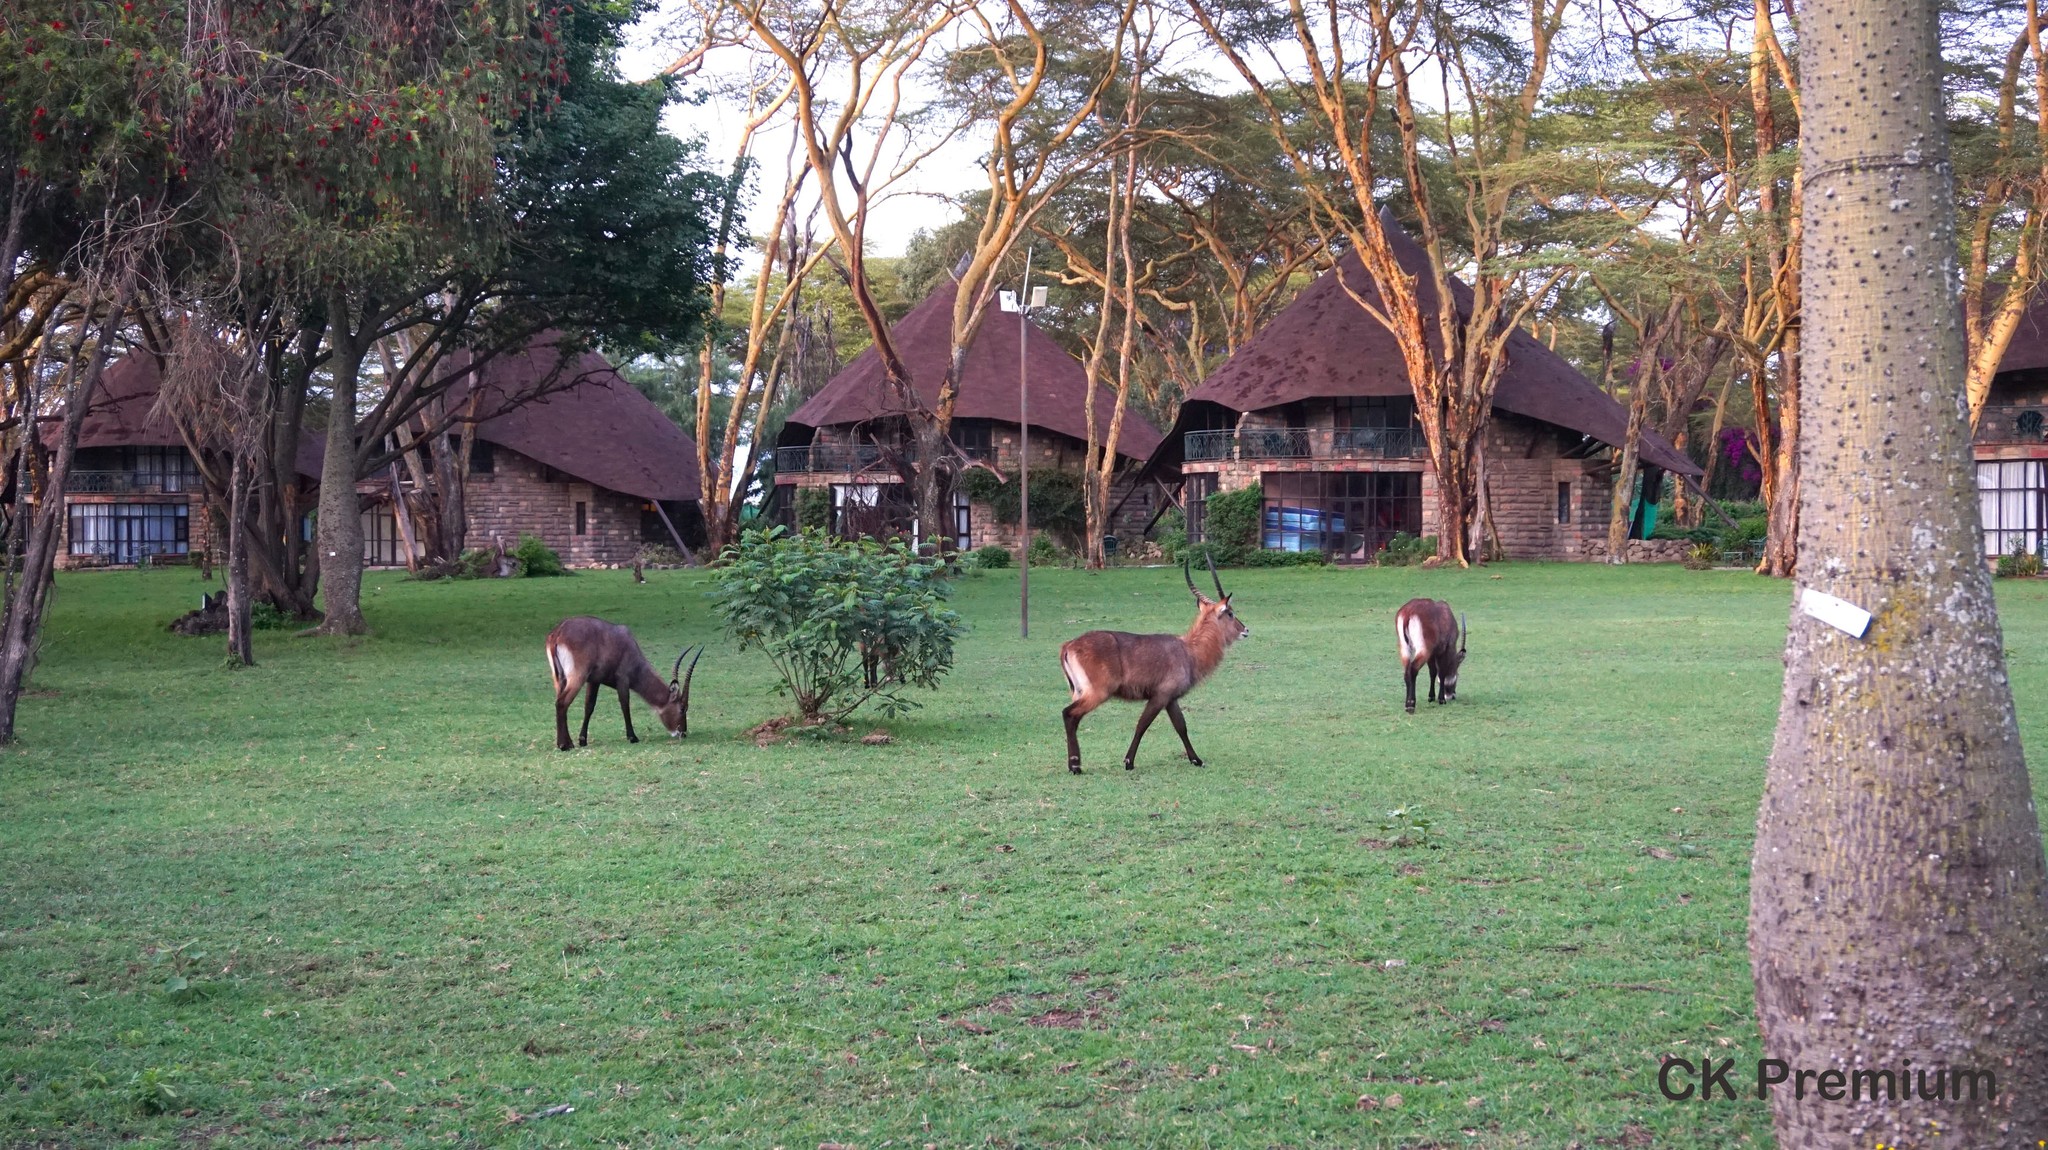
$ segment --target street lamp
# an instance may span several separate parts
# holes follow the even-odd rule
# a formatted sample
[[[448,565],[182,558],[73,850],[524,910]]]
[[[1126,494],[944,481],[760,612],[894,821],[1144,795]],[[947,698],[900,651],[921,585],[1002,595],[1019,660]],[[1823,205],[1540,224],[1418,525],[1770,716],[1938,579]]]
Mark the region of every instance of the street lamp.
[[[1047,306],[1047,289],[1043,286],[1033,288],[1029,282],[1034,249],[1028,247],[1022,288],[1020,292],[1002,291],[1000,297],[1002,311],[1018,313],[1019,319],[1020,478],[1020,637],[1028,639],[1029,631],[1028,604],[1028,575],[1031,537],[1029,515],[1029,455],[1027,369],[1028,318],[1031,312]]]

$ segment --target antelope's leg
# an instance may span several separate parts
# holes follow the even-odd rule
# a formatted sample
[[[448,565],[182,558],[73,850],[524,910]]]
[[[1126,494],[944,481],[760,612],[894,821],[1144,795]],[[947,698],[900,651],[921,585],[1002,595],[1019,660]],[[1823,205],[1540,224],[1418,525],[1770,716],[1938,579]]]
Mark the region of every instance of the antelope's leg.
[[[587,684],[583,719],[577,742],[578,746],[587,746],[587,734],[596,703],[599,691],[599,684],[593,681]]]
[[[1405,668],[1406,693],[1404,710],[1409,713],[1413,713],[1416,708],[1416,682],[1420,667],[1415,664],[1408,664]]]
[[[1069,755],[1068,766],[1072,773],[1081,773],[1081,756],[1078,741],[1078,727],[1080,720],[1094,708],[1084,699],[1076,699],[1063,709],[1063,714]]]
[[[1436,664],[1433,658],[1427,665],[1428,679],[1428,701],[1437,703],[1438,699]]]
[[[633,727],[631,716],[629,692],[623,688],[619,688],[617,691],[626,733],[629,743],[635,743],[639,741]]]
[[[1128,771],[1134,769],[1136,753],[1149,726],[1163,708],[1163,704],[1155,700],[1148,700],[1139,718],[1133,738],[1123,763]]]
[[[1186,751],[1188,762],[1199,767],[1205,764],[1195,751],[1189,738],[1181,709],[1176,700],[1167,704],[1165,710]]]
[[[566,751],[572,748],[572,743],[569,735],[567,718],[569,705],[573,701],[575,692],[572,690],[558,691],[556,698],[556,733],[558,750]]]

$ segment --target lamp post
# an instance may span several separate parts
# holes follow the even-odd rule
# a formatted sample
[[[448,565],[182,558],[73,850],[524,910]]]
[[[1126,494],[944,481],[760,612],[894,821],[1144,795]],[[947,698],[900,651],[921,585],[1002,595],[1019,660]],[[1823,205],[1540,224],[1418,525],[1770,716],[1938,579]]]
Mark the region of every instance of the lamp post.
[[[1000,292],[1003,311],[1017,313],[1019,317],[1020,480],[1020,637],[1029,639],[1028,582],[1030,545],[1029,494],[1029,438],[1027,372],[1028,317],[1031,312],[1046,306],[1047,289],[1041,286],[1034,289],[1030,283],[1030,271],[1035,248],[1028,248],[1022,290],[1018,292]]]

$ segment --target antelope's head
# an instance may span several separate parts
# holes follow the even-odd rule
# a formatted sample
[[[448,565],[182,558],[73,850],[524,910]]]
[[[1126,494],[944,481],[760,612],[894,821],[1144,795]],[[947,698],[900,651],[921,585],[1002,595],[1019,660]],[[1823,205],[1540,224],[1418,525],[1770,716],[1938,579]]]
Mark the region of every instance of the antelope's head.
[[[1224,591],[1210,555],[1205,550],[1205,556],[1217,594],[1214,599],[1205,596],[1194,584],[1188,559],[1183,561],[1184,578],[1198,605],[1196,628],[1212,628],[1219,632],[1226,646],[1250,634],[1249,629],[1234,613],[1231,603],[1231,595]]]
[[[1459,670],[1466,654],[1466,639],[1467,631],[1465,618],[1462,614],[1459,618],[1459,644],[1456,653],[1449,658],[1447,669],[1440,672],[1439,687],[1439,698],[1445,702],[1455,698]]]
[[[690,684],[697,661],[701,659],[703,649],[701,644],[686,673],[682,665],[684,657],[688,657],[692,648],[686,645],[676,660],[669,685],[670,698],[657,709],[657,715],[672,737],[685,737],[687,731]]]

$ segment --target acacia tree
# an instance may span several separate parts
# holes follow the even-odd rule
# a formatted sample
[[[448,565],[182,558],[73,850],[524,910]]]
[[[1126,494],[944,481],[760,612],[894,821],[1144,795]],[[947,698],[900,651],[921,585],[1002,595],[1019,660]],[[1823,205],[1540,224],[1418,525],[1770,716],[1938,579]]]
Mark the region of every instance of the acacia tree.
[[[836,264],[871,335],[898,415],[909,422],[915,449],[897,462],[914,491],[921,523],[940,524],[958,461],[948,436],[966,357],[995,298],[998,273],[1020,237],[1066,184],[1093,166],[1117,141],[1098,140],[1086,148],[1071,147],[1117,73],[1134,0],[1104,12],[1091,5],[1031,9],[1019,0],[1006,0],[994,17],[974,3],[928,2],[911,4],[885,3],[875,10],[838,8],[802,14],[755,4],[744,11],[750,32],[795,78],[795,123],[809,170],[816,181],[821,213],[835,240]],[[947,54],[943,77],[952,119],[936,138],[942,143],[969,124],[985,125],[989,134],[983,165],[988,191],[975,200],[974,241],[956,268],[948,366],[928,400],[919,392],[889,332],[867,265],[865,234],[870,211],[881,193],[936,144],[890,166],[901,145],[892,141],[907,84],[943,31],[967,27],[968,41]],[[837,99],[828,98],[822,81],[829,76],[847,85]]]
[[[1466,566],[1477,554],[1485,487],[1483,446],[1510,336],[1569,269],[1531,276],[1513,260],[1510,226],[1524,209],[1537,166],[1530,162],[1530,125],[1546,82],[1569,0],[1529,0],[1488,13],[1488,19],[1515,22],[1524,44],[1472,33],[1472,13],[1454,12],[1434,0],[1292,3],[1283,15],[1263,9],[1227,15],[1210,0],[1190,0],[1191,11],[1262,107],[1271,130],[1299,174],[1319,228],[1359,253],[1367,282],[1344,285],[1361,309],[1388,329],[1403,360],[1430,455],[1438,494],[1440,558]],[[1392,234],[1396,226],[1379,201],[1397,186],[1412,207],[1426,266],[1419,273],[1402,266]],[[1287,115],[1288,103],[1306,109],[1335,150],[1338,180],[1325,180]],[[1445,107],[1427,109],[1413,91],[1420,68],[1442,75]],[[1471,266],[1471,305],[1457,307],[1453,281],[1459,265]],[[1375,136],[1388,129],[1400,152],[1390,164],[1374,147]],[[1255,67],[1249,52],[1263,51],[1267,69]]]
[[[2048,54],[2044,54],[2040,0],[2026,0],[2018,29],[2006,28],[2012,37],[1984,101],[1991,113],[1982,120],[1972,115],[1967,91],[1953,122],[1976,147],[1961,148],[1959,208],[1963,216],[1963,296],[1969,369],[1968,396],[1972,426],[1980,419],[2003,358],[2048,268],[2048,153]],[[2025,92],[2031,87],[2033,122],[2025,123]],[[1997,21],[1997,9],[1976,15],[1987,21]]]
[[[1825,433],[1801,441],[1801,603],[1823,592],[1870,613],[1836,627],[1795,611],[1788,636],[1782,708],[1765,784],[1752,869],[1750,948],[1766,1054],[1807,1070],[1919,1072],[1918,1083],[1950,1070],[1996,1074],[1996,1099],[1984,1092],[1836,1105],[1775,1093],[1773,1108],[1779,1146],[1846,1149],[1881,1144],[1977,1149],[2048,1129],[2048,1101],[2036,1055],[2048,1038],[2048,968],[2039,945],[2048,928],[2048,872],[2013,709],[1991,581],[1983,557],[1965,402],[1965,341],[1953,286],[1958,280],[1954,195],[1942,101],[1936,7],[1930,0],[1811,0],[1802,8],[1806,114],[1800,152],[1809,187],[1805,233],[1806,405]]]

